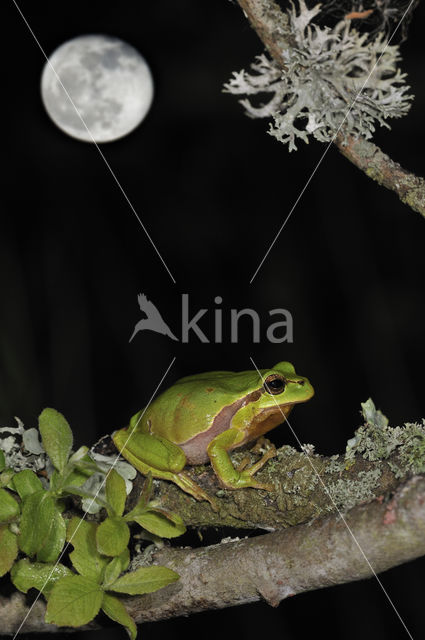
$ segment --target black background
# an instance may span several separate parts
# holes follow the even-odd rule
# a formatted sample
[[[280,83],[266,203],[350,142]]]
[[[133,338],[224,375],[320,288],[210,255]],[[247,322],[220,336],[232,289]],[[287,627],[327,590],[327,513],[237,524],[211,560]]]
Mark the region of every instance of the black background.
[[[0,221],[0,424],[11,425],[16,414],[32,427],[44,405],[63,411],[76,435],[76,445],[87,444],[118,427],[147,402],[173,357],[177,357],[164,385],[184,375],[211,369],[251,369],[250,356],[262,368],[287,358],[314,383],[316,397],[293,413],[292,424],[301,441],[314,443],[319,453],[340,453],[360,422],[359,404],[370,396],[395,425],[424,416],[423,393],[424,327],[424,220],[384,189],[380,188],[331,148],[252,284],[250,279],[326,147],[313,141],[293,153],[266,134],[267,122],[247,119],[235,98],[220,91],[232,72],[246,66],[263,49],[238,8],[226,0],[163,2],[32,2],[23,0],[18,4],[47,55],[67,39],[90,32],[120,37],[138,49],[151,65],[156,95],[150,113],[140,127],[124,139],[102,146],[103,153],[174,277],[173,283],[94,146],[69,138],[54,126],[44,111],[38,91],[44,57],[12,2],[2,3],[4,106],[10,108],[4,123],[2,211]],[[275,609],[259,604],[143,627],[144,638],[170,634],[175,637],[237,633],[252,639],[262,630],[286,639],[306,638],[325,628],[327,638],[403,638],[407,635],[375,579],[296,596]],[[189,293],[191,310],[210,309],[199,325],[212,338],[214,298],[221,295],[224,318],[231,308],[253,308],[261,315],[262,343],[254,345],[247,322],[238,344],[232,344],[225,327],[222,344],[201,344],[194,334],[186,345],[146,331],[128,343],[134,326],[141,316],[136,299],[142,291],[156,304],[174,332],[180,334],[181,293]],[[403,49],[403,66],[416,97],[408,118],[392,121],[392,131],[379,130],[374,140],[406,168],[423,175],[424,126],[423,35],[424,5],[418,7]],[[413,636],[423,635],[423,559],[384,573],[380,578]],[[286,307],[294,318],[294,344],[272,345],[265,338],[269,309]],[[276,444],[296,443],[284,427],[271,435]]]

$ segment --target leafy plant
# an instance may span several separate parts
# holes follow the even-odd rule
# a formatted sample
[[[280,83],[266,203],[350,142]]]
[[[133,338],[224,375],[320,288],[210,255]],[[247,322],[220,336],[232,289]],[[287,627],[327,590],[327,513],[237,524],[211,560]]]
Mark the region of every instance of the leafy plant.
[[[158,501],[152,500],[152,479],[148,477],[136,505],[130,512],[125,513],[127,491],[125,479],[111,465],[106,472],[90,457],[88,447],[81,447],[74,454],[72,432],[64,416],[53,409],[44,409],[39,418],[39,430],[47,461],[41,479],[32,468],[22,468],[21,458],[17,470],[13,468],[13,455],[8,457],[0,449],[0,576],[9,572],[14,586],[24,593],[35,587],[47,600],[46,621],[61,626],[81,626],[91,621],[101,610],[112,619],[125,627],[131,638],[136,638],[137,628],[118,594],[136,595],[152,592],[176,581],[179,576],[172,570],[159,566],[141,567],[129,572],[130,554],[128,547],[130,540],[130,526],[135,523],[142,527],[150,538],[163,537],[171,538],[183,534],[186,529],[181,518],[164,510]],[[75,516],[66,521],[63,515],[72,495],[98,502],[107,514],[99,523]],[[87,491],[83,486],[94,473],[101,474],[105,487],[105,498],[98,497],[99,489],[95,492]],[[73,569],[60,562],[69,545],[72,549],[69,554]],[[36,433],[31,435],[31,441],[38,442]],[[20,422],[17,432],[23,434]]]
[[[31,469],[24,469],[13,476],[10,488],[16,491],[21,499],[21,512],[19,522],[18,546],[28,557],[34,557],[39,561],[48,563],[56,561],[63,548],[65,541],[66,525],[62,515],[64,508],[63,498],[71,494],[78,493],[78,488],[93,471],[93,464],[86,456],[88,449],[84,446],[73,455],[71,453],[73,438],[71,429],[62,414],[53,409],[44,409],[39,418],[39,428],[44,448],[54,468],[47,488],[43,488],[40,478]]]
[[[46,617],[46,621],[62,626],[80,626],[91,621],[101,609],[114,620],[124,625],[132,638],[136,638],[136,627],[121,601],[117,597],[110,595],[109,591],[131,594],[142,594],[154,591],[176,581],[179,575],[164,567],[142,567],[121,577],[122,573],[128,569],[130,559],[128,549],[124,549],[120,555],[110,559],[98,551],[97,536],[100,525],[74,517],[68,525],[67,538],[74,549],[70,554],[71,563],[78,574],[65,575],[56,580],[49,591]],[[17,586],[16,578],[21,576],[12,576]]]
[[[18,554],[17,530],[16,527],[20,517],[21,509],[19,502],[14,497],[6,488],[10,483],[13,477],[13,473],[9,470],[5,470],[4,455],[0,461],[0,468],[3,467],[0,477],[0,545],[1,552],[0,555],[0,576],[4,575],[10,570],[14,563]]]
[[[135,522],[151,533],[159,537],[172,538],[183,534],[186,530],[182,519],[176,514],[171,514],[162,509],[156,501],[149,501],[152,489],[152,480],[150,476],[146,481],[142,493],[135,507],[127,514],[123,515],[126,498],[124,480],[113,469],[107,477],[106,486],[107,508],[108,516],[100,525],[97,532],[97,546],[100,552],[109,556],[118,556],[128,544],[130,533],[128,523]]]

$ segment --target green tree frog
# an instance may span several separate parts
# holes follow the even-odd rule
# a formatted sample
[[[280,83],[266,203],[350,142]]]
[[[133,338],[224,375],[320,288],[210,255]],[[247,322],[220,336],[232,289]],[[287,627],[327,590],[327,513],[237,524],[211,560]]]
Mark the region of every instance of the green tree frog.
[[[182,378],[160,395],[146,408],[133,416],[128,427],[117,431],[113,435],[114,443],[128,461],[143,474],[171,481],[197,499],[215,503],[206,492],[185,473],[184,466],[210,462],[222,486],[228,489],[253,488],[272,490],[272,486],[263,484],[255,479],[254,475],[270,456],[265,455],[259,462],[247,469],[239,470],[234,467],[228,452],[255,440],[284,421],[294,405],[309,400],[315,392],[307,378],[298,375],[290,362],[280,362],[271,369],[238,372],[222,371],[209,372]]]

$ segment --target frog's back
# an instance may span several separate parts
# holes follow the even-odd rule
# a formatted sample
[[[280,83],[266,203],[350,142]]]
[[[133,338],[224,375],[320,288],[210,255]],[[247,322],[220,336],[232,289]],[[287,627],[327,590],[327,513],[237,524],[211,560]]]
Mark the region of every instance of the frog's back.
[[[201,433],[206,431],[211,427],[215,417],[223,408],[232,404],[246,393],[253,389],[261,386],[261,380],[255,371],[237,373],[226,371],[217,371],[185,377],[181,379],[154,400],[148,408],[143,419],[143,430],[152,433],[163,436],[176,444],[180,444]]]

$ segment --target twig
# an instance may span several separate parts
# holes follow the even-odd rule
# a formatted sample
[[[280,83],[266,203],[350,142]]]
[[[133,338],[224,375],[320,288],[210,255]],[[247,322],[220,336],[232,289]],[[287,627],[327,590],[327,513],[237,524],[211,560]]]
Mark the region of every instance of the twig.
[[[349,136],[345,144],[340,134],[334,142],[341,153],[356,166],[379,184],[395,192],[403,203],[407,204],[413,210],[425,217],[425,180],[404,169],[381,150],[378,146],[364,139],[355,139]]]
[[[343,136],[339,135],[335,141],[336,146],[346,158],[379,184],[395,192],[404,203],[425,217],[425,179],[405,170],[384,153],[374,144],[362,138],[356,139],[348,137],[345,145]],[[283,51],[292,45],[282,27],[287,24],[287,17],[281,10],[277,3],[272,0],[237,0],[240,6],[266,48],[277,63],[285,70]]]

